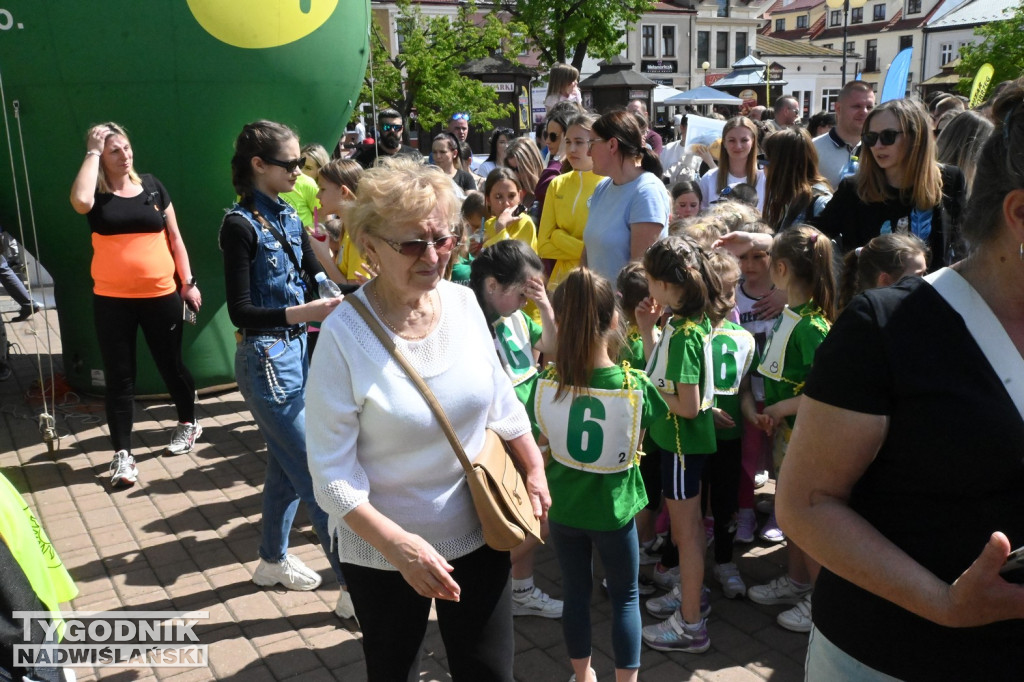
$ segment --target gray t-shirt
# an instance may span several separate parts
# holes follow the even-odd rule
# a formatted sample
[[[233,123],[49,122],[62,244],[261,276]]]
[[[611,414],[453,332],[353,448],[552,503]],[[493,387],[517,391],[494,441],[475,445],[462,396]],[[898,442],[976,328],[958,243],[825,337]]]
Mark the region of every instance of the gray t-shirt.
[[[670,197],[661,180],[652,173],[644,172],[636,180],[617,186],[608,178],[599,183],[589,201],[589,215],[583,237],[586,250],[588,267],[613,282],[621,269],[630,261],[631,249],[631,225],[638,223],[656,223],[663,226],[659,239],[668,236],[667,228],[670,216]]]

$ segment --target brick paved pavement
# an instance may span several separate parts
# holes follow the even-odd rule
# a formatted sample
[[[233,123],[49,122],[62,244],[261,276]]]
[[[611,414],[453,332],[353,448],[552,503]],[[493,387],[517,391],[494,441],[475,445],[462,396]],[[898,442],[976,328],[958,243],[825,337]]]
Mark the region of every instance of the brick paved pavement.
[[[292,551],[326,578],[324,586],[312,594],[262,589],[249,582],[256,562],[265,448],[237,390],[202,397],[197,410],[205,431],[194,453],[176,457],[162,456],[176,421],[173,406],[164,400],[136,403],[135,453],[140,465],[140,483],[126,491],[109,492],[106,482],[111,451],[100,400],[83,396],[78,404],[58,407],[59,450],[49,453],[37,430],[38,401],[26,398],[38,376],[35,354],[38,346],[47,377],[46,332],[49,326],[55,368],[61,370],[57,312],[49,311],[7,328],[12,341],[21,345],[11,358],[16,375],[0,385],[0,469],[25,495],[81,589],[72,606],[78,610],[208,610],[211,617],[195,629],[202,642],[209,645],[210,668],[77,669],[80,680],[245,680],[339,680],[357,682],[365,679],[357,626],[332,615],[338,592],[326,561],[305,518],[292,535]],[[724,599],[714,587],[709,628],[713,647],[706,655],[667,654],[644,648],[640,678],[644,682],[711,680],[723,682],[789,681],[801,679],[807,637],[779,629],[773,618],[780,609]],[[563,681],[571,674],[558,621],[516,618],[516,679],[525,682]],[[595,666],[600,680],[612,680],[609,603],[599,587],[593,595]],[[736,558],[748,585],[779,575],[785,560],[780,548],[754,546]],[[439,633],[432,625],[425,640],[421,680],[449,680]],[[537,584],[557,598],[560,579],[552,550],[546,547],[537,554]],[[0,310],[11,313],[17,306],[0,297]],[[645,613],[644,624],[656,622]]]

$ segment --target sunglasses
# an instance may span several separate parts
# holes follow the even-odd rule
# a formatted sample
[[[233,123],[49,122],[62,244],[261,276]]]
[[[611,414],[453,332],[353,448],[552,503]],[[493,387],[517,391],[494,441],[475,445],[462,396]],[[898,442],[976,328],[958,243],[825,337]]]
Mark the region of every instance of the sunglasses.
[[[560,139],[560,134],[555,132],[548,132],[546,136],[548,141],[552,142],[556,142]]]
[[[384,132],[389,132],[394,131],[399,132],[404,129],[404,124],[382,124],[380,129]]]
[[[456,113],[451,116],[451,120],[463,120],[469,123],[470,119],[470,114],[466,113]]]
[[[903,131],[892,129],[886,129],[879,132],[866,132],[862,134],[862,142],[864,146],[869,148],[874,146],[880,140],[883,146],[889,146],[895,143],[897,138]]]
[[[432,241],[422,240],[411,240],[400,242],[393,241],[385,238],[380,238],[401,255],[418,259],[423,256],[429,246],[433,247],[438,256],[448,255],[458,243],[457,237],[453,235],[448,235]]]
[[[304,167],[306,161],[306,157],[301,157],[295,160],[285,161],[263,156],[259,156],[264,162],[274,166],[280,167],[290,173],[295,171],[297,169]]]

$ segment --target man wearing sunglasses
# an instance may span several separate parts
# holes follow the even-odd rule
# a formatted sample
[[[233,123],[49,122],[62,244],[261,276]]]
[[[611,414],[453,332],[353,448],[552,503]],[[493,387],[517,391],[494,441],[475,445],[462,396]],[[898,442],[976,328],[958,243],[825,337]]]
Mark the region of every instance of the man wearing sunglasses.
[[[837,189],[841,179],[855,169],[851,159],[859,155],[860,140],[866,118],[875,105],[875,97],[870,85],[862,81],[850,81],[841,90],[835,106],[836,125],[827,133],[815,138],[813,142],[819,156],[819,171],[828,181],[833,189]]]
[[[469,128],[470,114],[462,112],[453,113],[448,122],[448,132],[452,133],[460,143],[467,141]]]
[[[393,156],[406,156],[422,161],[422,155],[413,147],[403,144],[403,138],[404,124],[402,116],[396,109],[386,109],[379,112],[376,139],[372,142],[366,142],[360,147],[352,158],[365,168],[372,166],[380,156],[388,157]]]

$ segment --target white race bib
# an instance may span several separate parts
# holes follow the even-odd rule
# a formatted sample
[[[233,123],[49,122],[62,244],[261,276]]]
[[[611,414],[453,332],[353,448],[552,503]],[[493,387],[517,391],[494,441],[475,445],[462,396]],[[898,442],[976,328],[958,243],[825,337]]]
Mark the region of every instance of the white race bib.
[[[660,392],[672,395],[676,395],[676,382],[666,378],[669,350],[672,338],[677,330],[670,321],[666,327],[665,332],[658,341],[646,368],[651,381]],[[700,400],[700,412],[713,407],[714,397],[713,356],[710,334],[705,336],[703,347],[704,367],[704,378]],[[681,324],[695,324],[687,320]]]
[[[755,339],[746,329],[718,328],[712,330],[713,377],[716,395],[738,395],[741,380],[749,371],[755,351]]]
[[[774,328],[768,337],[766,346],[758,368],[759,373],[766,377],[779,381],[783,379],[785,355],[789,340],[794,330],[802,318],[799,314],[794,312],[787,306],[783,310]]]
[[[520,310],[507,318],[500,318],[494,323],[495,337],[495,344],[502,364],[514,387],[519,385],[537,373],[530,336],[530,330],[526,322],[525,315]]]
[[[559,401],[554,400],[558,385],[554,380],[541,378],[537,384],[534,408],[539,428],[547,437],[552,458],[569,468],[601,474],[619,473],[628,470],[634,463],[640,438],[643,397],[641,390],[591,388],[574,396],[569,392]]]

